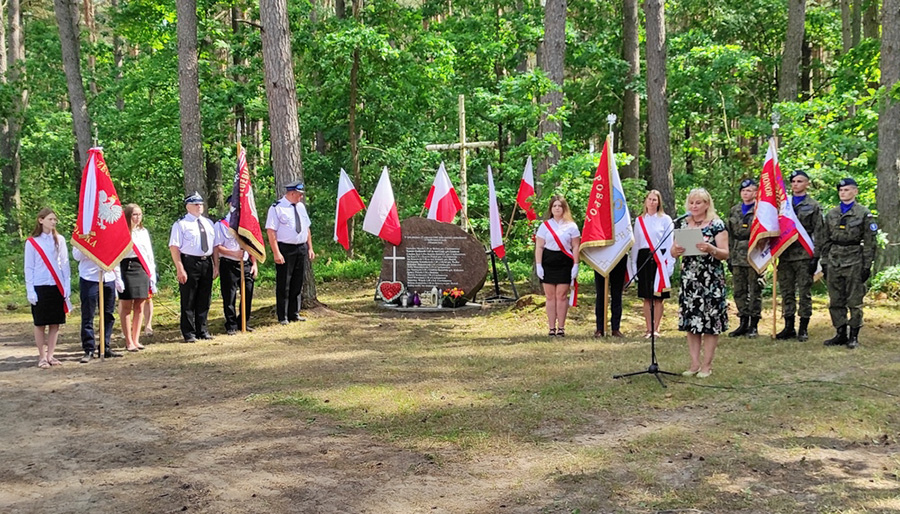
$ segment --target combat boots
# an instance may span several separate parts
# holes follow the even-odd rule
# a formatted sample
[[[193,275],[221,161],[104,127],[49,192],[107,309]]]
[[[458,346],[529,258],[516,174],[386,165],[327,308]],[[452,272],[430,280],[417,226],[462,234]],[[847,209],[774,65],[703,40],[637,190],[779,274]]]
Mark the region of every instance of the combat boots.
[[[848,329],[848,325],[843,325],[837,328],[835,337],[827,340],[824,343],[825,346],[834,346],[843,345],[847,344],[849,340],[847,335]]]
[[[785,321],[785,325],[783,330],[776,334],[776,340],[782,340],[791,339],[797,336],[797,332],[796,332],[794,327],[795,321],[794,317],[787,318],[786,316]]]
[[[805,318],[801,317],[800,319],[799,328],[797,332],[797,337],[799,341],[804,342],[808,340],[809,336],[808,331],[808,327],[810,318]]]
[[[748,331],[749,327],[749,323],[750,317],[748,316],[741,316],[740,320],[740,325],[737,329],[733,331],[728,334],[729,337],[739,337],[745,335]]]
[[[861,327],[851,327],[850,332],[849,340],[847,343],[847,347],[850,349],[856,349],[859,345],[858,337]]]
[[[746,337],[751,338],[756,338],[758,335],[758,323],[761,318],[759,317],[750,317],[750,324],[746,333]]]

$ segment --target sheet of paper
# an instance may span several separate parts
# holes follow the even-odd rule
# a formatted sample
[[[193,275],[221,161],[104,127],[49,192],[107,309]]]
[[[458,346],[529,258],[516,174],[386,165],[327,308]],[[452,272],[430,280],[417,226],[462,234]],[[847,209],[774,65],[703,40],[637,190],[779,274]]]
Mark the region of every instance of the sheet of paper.
[[[699,243],[704,242],[702,231],[701,229],[676,229],[674,235],[674,242],[685,249],[683,256],[695,256],[705,254],[705,252],[703,252],[695,246]]]

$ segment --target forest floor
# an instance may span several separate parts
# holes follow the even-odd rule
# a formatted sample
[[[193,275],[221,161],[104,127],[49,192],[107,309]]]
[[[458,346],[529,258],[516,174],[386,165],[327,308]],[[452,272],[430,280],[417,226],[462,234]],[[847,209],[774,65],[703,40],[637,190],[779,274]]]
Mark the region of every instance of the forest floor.
[[[373,304],[370,284],[322,285],[319,298],[329,307],[309,311],[307,323],[275,325],[271,298],[257,298],[253,334],[222,335],[221,314],[210,322],[217,339],[196,344],[180,344],[173,299],[157,304],[156,332],[142,352],[86,365],[79,364],[78,310],[62,330],[58,354],[64,366],[38,370],[29,313],[23,308],[0,313],[0,512],[241,512],[379,513],[794,512],[900,512],[900,308],[889,302],[867,303],[862,347],[854,351],[820,345],[830,335],[824,298],[818,298],[809,343],[722,338],[710,379],[670,377],[664,390],[651,375],[613,381],[614,373],[646,369],[650,356],[636,299],[629,293],[623,329],[631,338],[594,340],[592,298],[586,295],[570,319],[567,338],[547,338],[541,299],[530,305],[434,315],[401,315],[382,311]],[[661,368],[679,373],[689,365],[684,336],[675,330],[675,300],[669,300],[658,352]]]

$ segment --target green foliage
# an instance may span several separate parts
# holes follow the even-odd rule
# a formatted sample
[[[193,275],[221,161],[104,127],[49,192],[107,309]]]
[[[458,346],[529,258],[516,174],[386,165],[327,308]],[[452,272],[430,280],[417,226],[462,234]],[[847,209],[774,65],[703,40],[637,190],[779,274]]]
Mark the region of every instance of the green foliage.
[[[883,293],[895,300],[900,298],[900,266],[892,266],[881,271],[876,274],[871,283],[871,291],[877,293]]]

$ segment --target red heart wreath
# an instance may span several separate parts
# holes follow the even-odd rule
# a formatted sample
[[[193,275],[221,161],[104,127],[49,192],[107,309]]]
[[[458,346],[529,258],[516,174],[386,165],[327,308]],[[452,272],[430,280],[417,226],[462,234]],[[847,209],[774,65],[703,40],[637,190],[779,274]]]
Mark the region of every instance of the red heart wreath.
[[[386,302],[390,302],[396,299],[403,293],[404,285],[400,282],[381,281],[378,286],[378,290],[382,299]]]

